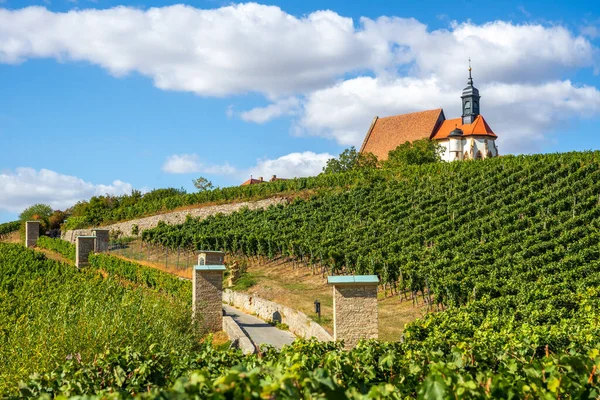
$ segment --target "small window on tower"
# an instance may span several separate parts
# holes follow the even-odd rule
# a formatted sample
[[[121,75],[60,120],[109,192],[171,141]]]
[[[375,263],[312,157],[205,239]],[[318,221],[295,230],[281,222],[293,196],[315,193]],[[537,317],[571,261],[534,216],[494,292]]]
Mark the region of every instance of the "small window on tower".
[[[465,107],[464,105],[465,111],[470,111],[471,107],[471,103],[468,99],[466,102],[465,100]]]

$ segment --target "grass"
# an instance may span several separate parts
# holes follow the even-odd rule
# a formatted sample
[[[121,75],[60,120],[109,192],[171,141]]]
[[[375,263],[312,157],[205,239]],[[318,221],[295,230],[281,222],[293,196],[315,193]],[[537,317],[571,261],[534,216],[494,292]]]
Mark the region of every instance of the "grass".
[[[326,278],[319,274],[313,274],[312,269],[301,266],[294,268],[293,263],[283,262],[279,260],[263,263],[256,260],[248,260],[248,273],[255,282],[245,290],[242,285],[233,288],[301,311],[332,333],[333,329],[333,304],[332,287],[327,285]],[[392,296],[388,289],[387,294],[381,290],[378,294],[379,330],[379,339],[389,341],[398,341],[406,324],[411,322],[424,315],[425,309],[420,305],[415,307],[410,300],[402,300],[397,296]],[[319,320],[314,310],[314,302],[317,298],[321,304],[321,317]]]
[[[244,273],[235,283],[232,288],[233,290],[238,291],[243,291],[247,290],[253,286],[259,281],[260,277],[258,274]]]

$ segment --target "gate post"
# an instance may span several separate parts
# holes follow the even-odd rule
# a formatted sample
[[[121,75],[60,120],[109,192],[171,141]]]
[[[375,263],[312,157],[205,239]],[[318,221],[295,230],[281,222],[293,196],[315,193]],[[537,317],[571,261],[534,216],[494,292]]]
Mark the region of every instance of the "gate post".
[[[223,330],[223,308],[222,304],[223,288],[223,274],[226,269],[224,265],[195,265],[193,273],[193,293],[192,316],[194,320],[202,318],[203,326],[210,332],[218,332]]]
[[[360,339],[378,339],[378,331],[377,288],[380,279],[375,275],[343,276],[328,276],[328,284],[333,285],[333,296],[334,340],[344,340],[344,348],[349,349],[354,348]]]
[[[89,255],[94,249],[96,238],[95,236],[78,236],[76,239],[76,260],[75,264],[77,268],[89,265],[88,259]]]
[[[96,238],[94,246],[94,252],[100,253],[108,251],[109,235],[109,229],[101,229],[97,228],[92,230],[93,234]]]
[[[35,246],[39,237],[40,225],[40,221],[26,221],[26,231],[25,246],[29,248]]]

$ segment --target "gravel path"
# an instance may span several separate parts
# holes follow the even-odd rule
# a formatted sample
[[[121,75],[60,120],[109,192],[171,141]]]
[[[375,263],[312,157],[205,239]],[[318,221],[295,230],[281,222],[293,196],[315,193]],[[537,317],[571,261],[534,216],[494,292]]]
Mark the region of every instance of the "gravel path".
[[[260,344],[268,344],[280,350],[284,344],[290,344],[295,340],[295,336],[290,332],[281,330],[254,316],[246,314],[239,310],[228,305],[224,304],[223,307],[226,311],[226,315],[231,316],[234,320],[249,337],[250,339],[255,345],[260,346]]]

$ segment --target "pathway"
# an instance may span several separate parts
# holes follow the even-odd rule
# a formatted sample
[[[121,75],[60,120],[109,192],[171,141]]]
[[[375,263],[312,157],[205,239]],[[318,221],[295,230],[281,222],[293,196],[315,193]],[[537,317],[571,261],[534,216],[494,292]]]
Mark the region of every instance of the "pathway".
[[[246,314],[239,310],[223,303],[223,307],[226,311],[226,315],[231,316],[234,320],[248,336],[253,343],[258,346],[261,344],[268,344],[280,350],[282,346],[286,344],[290,344],[295,340],[295,336],[290,332],[279,329],[256,317]]]

